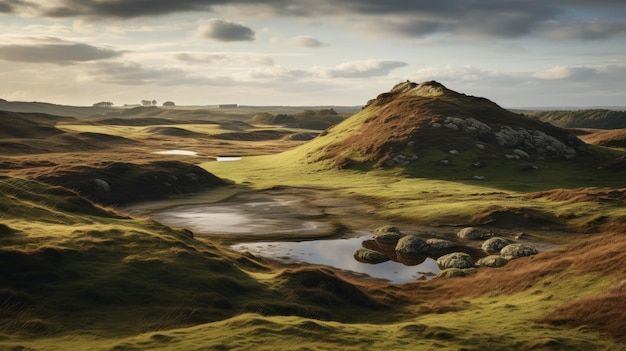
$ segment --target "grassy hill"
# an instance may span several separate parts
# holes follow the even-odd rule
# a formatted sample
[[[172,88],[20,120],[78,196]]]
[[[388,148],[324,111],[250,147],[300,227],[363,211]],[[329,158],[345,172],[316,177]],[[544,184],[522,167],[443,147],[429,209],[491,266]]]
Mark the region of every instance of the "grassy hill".
[[[601,109],[594,109],[590,110],[564,111],[561,110],[547,111],[539,111],[528,113],[529,116],[540,120],[564,128],[585,128],[608,129],[615,129],[626,128],[626,111],[620,111]]]

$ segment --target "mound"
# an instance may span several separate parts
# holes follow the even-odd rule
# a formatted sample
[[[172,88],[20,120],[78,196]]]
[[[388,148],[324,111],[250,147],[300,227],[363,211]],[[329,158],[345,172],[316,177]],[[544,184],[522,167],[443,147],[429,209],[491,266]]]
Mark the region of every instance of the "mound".
[[[116,162],[92,166],[58,167],[47,174],[39,177],[38,180],[54,185],[58,185],[75,190],[92,201],[107,205],[116,205],[139,201],[164,199],[169,195],[185,193],[213,187],[223,186],[230,183],[211,174],[196,166],[180,162],[155,162],[147,164],[137,164]]]
[[[256,130],[258,131],[244,132],[237,132],[225,133],[219,134],[214,136],[214,138],[224,140],[254,141],[273,140],[280,139],[291,133],[287,131],[271,130]]]
[[[487,99],[469,96],[455,92],[434,81],[417,84],[408,81],[397,85],[389,92],[379,95],[376,99],[370,100],[361,112],[323,133],[318,142],[309,146],[308,158],[314,161],[333,160],[337,166],[342,167],[354,162],[369,163],[379,166],[406,166],[421,157],[424,152],[436,151],[440,153],[456,155],[467,152],[492,156],[502,160],[541,160],[546,159],[557,160],[574,159],[588,152],[585,144],[567,131],[504,109]]]
[[[167,136],[188,137],[192,138],[205,136],[205,135],[187,130],[187,129],[175,127],[153,127],[148,129],[149,133]]]
[[[38,113],[24,113],[0,111],[0,138],[24,138],[41,139],[56,135],[65,133],[53,126],[58,122],[63,121],[70,122],[76,120],[69,117],[62,117]]]

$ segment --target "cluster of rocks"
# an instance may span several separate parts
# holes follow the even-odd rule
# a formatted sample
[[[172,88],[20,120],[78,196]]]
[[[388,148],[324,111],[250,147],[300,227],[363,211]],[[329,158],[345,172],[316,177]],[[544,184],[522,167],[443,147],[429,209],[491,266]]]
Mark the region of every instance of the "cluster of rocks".
[[[451,241],[435,238],[424,240],[414,235],[403,234],[397,226],[384,226],[373,230],[375,242],[393,246],[396,257],[409,255],[438,257],[436,261],[441,270],[436,277],[451,277],[464,276],[472,273],[479,267],[489,267],[493,268],[505,266],[510,260],[522,257],[538,254],[538,250],[530,246],[500,237],[495,237],[479,228],[471,227],[463,228],[456,235],[461,240],[485,240],[480,247],[484,254],[475,255],[482,258],[476,259],[469,254],[469,247],[463,247]],[[374,264],[390,261],[389,255],[374,249],[362,247],[354,251],[354,257],[357,261]]]
[[[400,229],[394,226],[384,226],[374,230],[373,234],[376,242],[386,245],[393,245],[396,255],[432,255],[439,251],[453,248],[457,245],[450,241],[435,238],[425,240],[413,235],[406,235],[401,233]],[[388,256],[378,251],[368,248],[359,248],[354,253],[355,259],[361,262],[368,263],[379,263],[391,260]]]
[[[515,128],[508,126],[500,126],[498,129],[473,118],[446,117],[442,123],[434,123],[433,127],[443,127],[464,133],[479,139],[488,138],[494,138],[500,147],[513,149],[513,152],[505,155],[508,159],[528,159],[532,153],[539,155],[562,159],[573,159],[576,155],[576,149],[566,144],[578,144],[577,140],[568,140],[564,142],[539,130],[532,130],[519,127]]]
[[[528,245],[520,243],[516,243],[508,239],[500,237],[490,237],[482,243],[481,248],[488,256],[481,258],[476,261],[469,255],[461,252],[457,252],[442,256],[437,261],[438,265],[442,268],[442,272],[438,275],[443,277],[462,276],[472,272],[465,270],[477,267],[489,267],[493,268],[505,266],[511,260],[522,257],[531,256],[538,253],[537,249]],[[479,228],[468,227],[460,230],[457,234],[457,238],[468,240],[484,240],[490,235]],[[448,272],[445,271],[451,269],[453,270]]]
[[[385,165],[390,167],[396,165],[406,166],[410,164],[412,162],[420,158],[419,157],[418,155],[413,153],[402,153],[404,154],[399,154],[385,161]]]

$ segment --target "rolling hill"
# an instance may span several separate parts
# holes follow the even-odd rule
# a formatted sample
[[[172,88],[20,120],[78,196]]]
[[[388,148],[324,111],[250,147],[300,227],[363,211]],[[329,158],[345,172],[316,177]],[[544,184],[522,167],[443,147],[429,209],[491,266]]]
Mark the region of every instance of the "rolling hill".
[[[584,143],[564,130],[509,111],[486,99],[469,96],[452,91],[437,82],[432,81],[419,84],[408,82],[396,85],[390,92],[384,93],[369,102],[361,112],[324,133],[309,149],[307,159],[318,160],[332,159],[339,168],[352,163],[371,163],[376,166],[408,165],[424,152],[438,152],[451,155],[471,153],[479,163],[481,157],[518,159],[572,159],[589,153]]]

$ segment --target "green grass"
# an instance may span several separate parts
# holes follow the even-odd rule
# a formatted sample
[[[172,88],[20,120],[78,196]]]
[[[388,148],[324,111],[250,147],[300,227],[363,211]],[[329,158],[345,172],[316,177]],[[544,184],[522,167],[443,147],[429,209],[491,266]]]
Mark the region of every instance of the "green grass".
[[[625,218],[626,210],[622,204],[593,202],[572,204],[560,204],[540,199],[529,199],[523,196],[529,192],[549,190],[554,188],[607,187],[624,188],[626,183],[622,175],[611,170],[598,170],[594,172],[576,169],[575,165],[548,162],[538,163],[539,171],[521,172],[522,163],[512,168],[497,163],[510,161],[491,162],[491,166],[485,169],[467,170],[465,165],[474,157],[468,154],[466,161],[453,159],[451,166],[434,166],[433,162],[444,156],[435,152],[414,162],[409,168],[379,169],[373,168],[337,170],[328,162],[304,162],[311,146],[306,145],[277,155],[244,158],[236,162],[205,162],[201,166],[216,175],[255,188],[262,189],[280,185],[331,189],[344,196],[358,197],[375,205],[381,218],[402,218],[426,225],[461,225],[485,223],[492,220],[490,214],[500,212],[514,212],[521,216],[528,215],[540,223],[564,225],[573,228],[582,228],[602,215],[614,219]],[[472,180],[472,175],[484,175],[486,180]]]
[[[405,320],[393,322],[376,321],[365,315],[358,322],[348,323],[325,321],[289,316],[264,316],[252,313],[245,313],[220,321],[166,331],[152,332],[130,337],[116,339],[95,337],[91,335],[58,336],[25,342],[21,341],[5,345],[23,345],[39,350],[78,349],[103,350],[254,350],[374,350],[381,349],[404,350],[513,350],[625,350],[626,346],[614,343],[602,336],[583,328],[573,329],[534,322],[555,305],[589,294],[600,292],[611,284],[610,279],[587,275],[578,275],[569,270],[558,275],[546,278],[524,292],[506,296],[489,296],[459,301],[454,309],[433,313],[419,314],[408,311]]]

